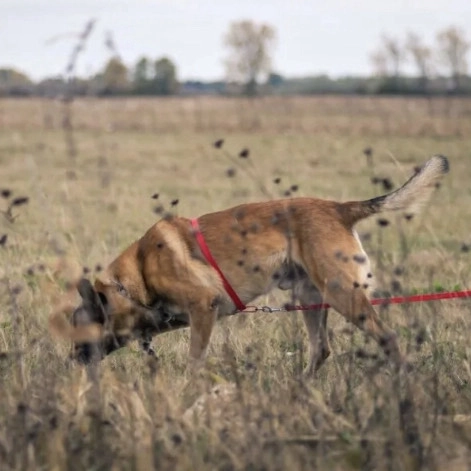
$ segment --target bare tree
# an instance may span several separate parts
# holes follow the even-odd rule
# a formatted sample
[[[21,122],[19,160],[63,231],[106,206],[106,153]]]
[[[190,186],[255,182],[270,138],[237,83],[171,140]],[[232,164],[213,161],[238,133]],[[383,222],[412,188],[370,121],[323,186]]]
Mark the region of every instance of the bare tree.
[[[256,24],[248,19],[230,24],[229,30],[224,39],[225,45],[229,51],[229,55],[225,62],[227,75],[230,80],[243,83],[245,88],[245,94],[254,96],[257,92],[257,82],[262,74],[267,74],[271,71],[272,53],[276,34],[274,29],[270,25],[264,24]]]
[[[370,58],[376,74],[388,79],[386,88],[390,91],[398,91],[400,87],[400,70],[405,58],[404,50],[398,39],[386,35],[381,36],[381,42],[379,48],[371,54]]]
[[[391,64],[394,77],[398,80],[400,76],[400,69],[401,65],[404,60],[404,55],[403,50],[398,39],[385,35],[382,37],[383,47],[385,52]]]
[[[370,55],[370,59],[374,70],[374,74],[382,77],[386,77],[390,75],[390,71],[388,65],[388,58],[383,50],[377,50]]]
[[[407,34],[406,45],[406,50],[414,62],[419,75],[419,84],[422,91],[426,93],[427,91],[429,80],[433,70],[432,57],[432,52],[431,48],[424,44],[421,38],[416,33],[410,32]]]
[[[452,81],[453,91],[458,91],[461,86],[461,78],[467,74],[468,67],[467,56],[470,46],[470,42],[466,39],[464,31],[463,31],[456,27],[453,26],[441,31],[437,34],[437,38],[439,58],[441,62],[446,68]]]

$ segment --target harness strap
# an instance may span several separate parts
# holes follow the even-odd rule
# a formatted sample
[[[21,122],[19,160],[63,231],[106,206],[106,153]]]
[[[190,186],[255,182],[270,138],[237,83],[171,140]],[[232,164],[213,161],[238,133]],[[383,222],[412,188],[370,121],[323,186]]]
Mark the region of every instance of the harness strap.
[[[215,269],[219,276],[223,284],[225,290],[232,300],[239,311],[243,311],[246,307],[228,281],[219,267],[217,263],[213,257],[207,245],[204,237],[200,229],[199,223],[197,218],[192,218],[191,223],[197,242],[207,262]]]

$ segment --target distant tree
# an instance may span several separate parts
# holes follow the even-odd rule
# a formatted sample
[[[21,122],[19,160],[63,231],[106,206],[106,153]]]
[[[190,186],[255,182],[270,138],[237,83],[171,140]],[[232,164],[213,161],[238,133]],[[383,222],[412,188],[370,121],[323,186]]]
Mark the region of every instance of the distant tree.
[[[139,94],[144,94],[149,92],[150,82],[152,76],[151,65],[150,60],[146,57],[141,57],[137,62],[134,68],[133,73],[133,77],[132,79],[134,91]]]
[[[390,75],[390,72],[388,66],[388,59],[386,53],[382,50],[375,50],[370,56],[370,60],[373,66],[373,70],[375,75],[382,77],[386,77]]]
[[[152,93],[159,95],[171,95],[177,93],[179,84],[178,84],[175,64],[167,57],[163,57],[155,61],[154,66],[154,74],[151,83]]]
[[[15,69],[11,68],[2,68],[0,71],[0,95],[24,96],[32,94],[34,86],[32,82],[27,75]]]
[[[453,26],[441,31],[437,35],[438,51],[440,61],[445,67],[452,81],[452,88],[454,92],[460,91],[462,79],[467,75],[468,68],[467,56],[470,47],[470,43],[467,39],[464,32],[456,27]]]
[[[117,57],[112,57],[107,63],[101,75],[101,90],[103,94],[120,94],[128,92],[130,89],[130,84],[128,70],[125,64]]]
[[[400,70],[405,58],[405,53],[398,39],[391,37],[383,34],[379,48],[370,56],[371,61],[377,75],[383,78],[383,83],[382,88],[384,92],[391,92],[396,93],[400,91],[401,85],[401,70]]]
[[[224,39],[224,42],[229,52],[228,57],[225,62],[227,76],[229,80],[244,83],[244,93],[247,95],[255,95],[257,92],[257,85],[260,78],[263,74],[267,74],[271,71],[272,55],[272,50],[276,36],[274,28],[266,24],[257,24],[248,20],[231,23],[229,30]]]
[[[420,37],[415,33],[409,31],[406,41],[406,50],[407,52],[413,60],[417,69],[419,77],[419,86],[423,94],[427,92],[428,85],[432,71],[433,66],[432,61],[432,52],[431,48],[424,44]]]
[[[272,72],[268,75],[266,84],[272,87],[278,87],[283,84],[284,80],[284,77],[280,74]]]

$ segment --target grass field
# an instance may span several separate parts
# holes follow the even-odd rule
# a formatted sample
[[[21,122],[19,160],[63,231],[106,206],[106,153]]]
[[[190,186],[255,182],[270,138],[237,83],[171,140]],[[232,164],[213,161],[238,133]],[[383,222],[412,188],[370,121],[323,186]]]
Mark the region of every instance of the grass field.
[[[343,200],[368,198],[384,192],[383,183],[372,184],[372,176],[401,184],[427,157],[438,152],[449,156],[451,171],[422,215],[409,221],[400,215],[387,215],[390,224],[382,228],[374,217],[357,227],[374,264],[378,290],[392,294],[471,288],[471,164],[471,100],[436,98],[430,100],[336,97],[243,99],[224,98],[79,100],[69,106],[70,123],[64,122],[64,103],[50,100],[0,100],[0,417],[0,470],[88,470],[209,469],[213,470],[356,469],[468,469],[471,465],[471,300],[391,306],[380,314],[398,332],[401,349],[407,353],[411,370],[398,377],[386,363],[379,349],[333,311],[328,319],[333,353],[315,380],[305,380],[301,374],[307,358],[307,341],[300,313],[242,315],[222,320],[213,334],[205,376],[195,381],[186,373],[188,332],[184,330],[156,337],[153,343],[160,360],[151,360],[134,344],[115,353],[89,372],[67,360],[71,345],[50,335],[47,322],[52,312],[69,299],[79,302],[70,289],[84,271],[90,278],[156,221],[156,203],[182,216],[193,216],[245,202],[281,197],[295,184],[299,195]],[[258,300],[260,304],[281,305],[285,298],[278,292]],[[13,199],[25,196],[30,200],[11,206]],[[244,148],[250,150],[247,160],[237,156]],[[212,146],[217,139],[225,139],[221,149]],[[404,417],[418,425],[411,429]],[[404,394],[408,383],[412,396]]]

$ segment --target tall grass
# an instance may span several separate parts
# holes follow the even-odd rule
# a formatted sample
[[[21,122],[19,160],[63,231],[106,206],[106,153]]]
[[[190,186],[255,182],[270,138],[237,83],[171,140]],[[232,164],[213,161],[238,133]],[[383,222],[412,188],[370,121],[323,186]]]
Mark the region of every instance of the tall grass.
[[[301,376],[307,359],[307,342],[300,313],[242,315],[222,320],[213,334],[207,366],[200,378],[190,379],[186,372],[188,332],[184,330],[154,338],[158,360],[148,357],[134,344],[115,353],[97,366],[87,370],[69,361],[70,346],[47,331],[50,313],[78,302],[73,283],[83,274],[90,278],[156,220],[155,199],[167,209],[176,198],[180,201],[172,210],[189,217],[243,202],[282,196],[296,185],[298,194],[345,200],[371,197],[400,182],[431,154],[440,152],[450,157],[451,172],[425,212],[413,220],[387,215],[387,225],[372,218],[357,228],[375,265],[378,293],[389,294],[470,287],[469,221],[471,216],[469,150],[471,142],[471,100],[419,100],[327,97],[323,98],[273,98],[248,101],[222,98],[81,100],[71,103],[75,158],[70,160],[62,126],[60,102],[41,100],[0,100],[0,371],[0,470],[34,469],[222,469],[468,469],[471,462],[471,369],[469,343],[471,303],[463,300],[386,307],[379,314],[397,331],[402,350],[407,353],[408,370],[395,375],[377,346],[332,311],[328,322],[333,353],[314,381]],[[259,300],[260,304],[283,305],[284,293],[276,292]],[[29,201],[11,206],[14,199],[28,196]],[[243,148],[250,150],[246,159],[237,157]],[[212,144],[223,137],[221,149]]]

